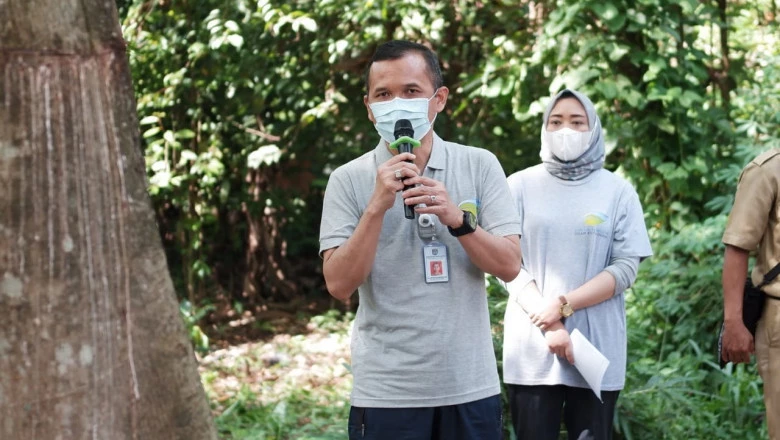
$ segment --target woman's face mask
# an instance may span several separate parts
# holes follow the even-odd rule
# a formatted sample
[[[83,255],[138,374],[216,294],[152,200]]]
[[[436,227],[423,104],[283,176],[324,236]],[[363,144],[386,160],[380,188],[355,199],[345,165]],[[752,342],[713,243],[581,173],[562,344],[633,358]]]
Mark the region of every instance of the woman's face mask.
[[[543,130],[542,142],[546,148],[561,161],[567,162],[576,160],[588,150],[593,130],[581,132],[567,127],[554,131]]]
[[[396,98],[390,101],[376,102],[369,105],[375,120],[375,127],[382,139],[389,143],[395,142],[394,130],[396,121],[403,119],[409,120],[414,130],[414,139],[419,141],[430,131],[436,116],[432,122],[428,120],[429,101],[435,97],[436,92],[429,98],[416,98],[412,99]]]

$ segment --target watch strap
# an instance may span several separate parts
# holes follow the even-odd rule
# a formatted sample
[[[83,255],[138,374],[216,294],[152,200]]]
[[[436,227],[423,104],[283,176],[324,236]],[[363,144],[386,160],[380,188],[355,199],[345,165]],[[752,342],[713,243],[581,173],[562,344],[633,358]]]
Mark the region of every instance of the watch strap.
[[[450,234],[455,237],[458,237],[472,233],[476,231],[476,228],[472,226],[469,220],[469,216],[473,216],[472,212],[467,211],[463,211],[463,222],[461,226],[457,228],[448,227]]]

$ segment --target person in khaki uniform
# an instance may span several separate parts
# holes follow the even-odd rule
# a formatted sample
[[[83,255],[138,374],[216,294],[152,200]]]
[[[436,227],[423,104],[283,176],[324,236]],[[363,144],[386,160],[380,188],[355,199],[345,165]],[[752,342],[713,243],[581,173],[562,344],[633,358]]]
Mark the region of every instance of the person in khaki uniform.
[[[750,354],[755,351],[759,373],[764,381],[764,397],[769,435],[771,440],[780,440],[780,277],[776,278],[762,289],[767,295],[765,307],[756,329],[755,340],[742,321],[742,297],[748,269],[749,252],[757,250],[757,257],[751,276],[754,285],[758,285],[764,277],[780,260],[780,148],[775,148],[758,156],[744,168],[740,177],[734,202],[722,240],[726,246],[722,277],[724,304],[723,360],[727,362],[745,363],[750,361]]]

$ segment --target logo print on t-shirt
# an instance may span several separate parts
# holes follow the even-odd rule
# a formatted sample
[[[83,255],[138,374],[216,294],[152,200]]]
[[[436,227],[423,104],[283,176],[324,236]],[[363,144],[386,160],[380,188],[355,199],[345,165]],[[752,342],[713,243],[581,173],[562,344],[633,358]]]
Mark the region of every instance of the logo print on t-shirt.
[[[585,215],[584,220],[584,224],[588,226],[596,226],[601,224],[607,221],[608,217],[605,213],[596,212],[594,213],[589,213]]]

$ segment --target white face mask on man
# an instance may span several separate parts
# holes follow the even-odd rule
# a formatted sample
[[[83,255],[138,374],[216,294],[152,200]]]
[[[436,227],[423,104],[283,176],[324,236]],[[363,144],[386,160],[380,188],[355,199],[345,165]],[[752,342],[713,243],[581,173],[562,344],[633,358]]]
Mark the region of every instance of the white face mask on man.
[[[375,120],[375,127],[382,139],[389,143],[395,142],[394,130],[396,121],[403,119],[409,120],[414,130],[414,139],[420,141],[431,129],[432,125],[436,118],[436,114],[431,122],[428,119],[429,102],[435,97],[435,94],[429,98],[416,98],[412,99],[396,98],[390,101],[376,102],[369,105]]]
[[[543,147],[546,147],[555,156],[562,161],[567,162],[576,160],[586,152],[590,146],[590,141],[594,130],[582,132],[566,127],[555,131],[544,130],[542,138]]]

